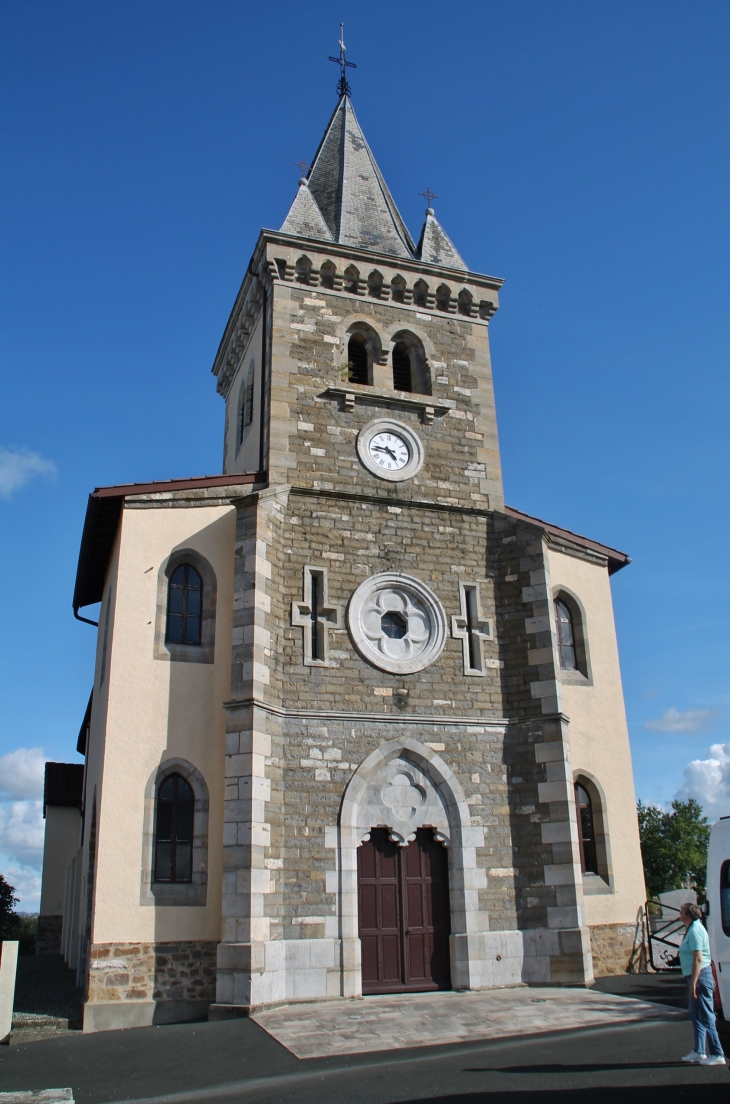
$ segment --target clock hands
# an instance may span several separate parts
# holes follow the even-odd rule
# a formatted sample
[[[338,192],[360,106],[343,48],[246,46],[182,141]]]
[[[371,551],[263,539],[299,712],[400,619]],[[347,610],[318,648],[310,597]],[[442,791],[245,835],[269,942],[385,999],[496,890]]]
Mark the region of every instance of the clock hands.
[[[387,453],[395,462],[398,459],[392,449],[383,446],[373,445],[373,451],[379,451]]]

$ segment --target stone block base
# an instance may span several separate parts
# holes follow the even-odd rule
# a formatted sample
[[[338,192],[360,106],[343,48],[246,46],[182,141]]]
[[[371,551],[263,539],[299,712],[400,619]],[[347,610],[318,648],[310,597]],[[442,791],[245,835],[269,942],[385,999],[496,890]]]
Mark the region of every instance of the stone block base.
[[[170,1001],[158,1001],[123,1001],[89,1002],[84,1006],[83,1031],[85,1033],[186,1022],[205,1019],[208,1013],[209,1001],[168,1000]]]
[[[333,999],[347,994],[342,993],[342,941],[327,938],[269,941],[235,944],[221,943],[218,948],[217,1006],[247,1008],[301,1000]]]
[[[63,915],[39,915],[36,942],[36,954],[57,954],[62,952],[62,937]]]
[[[452,952],[452,981],[456,989],[465,987],[458,979],[469,976],[468,988],[475,990],[488,988],[519,985],[562,985],[581,986],[592,985],[592,979],[587,929],[542,929],[494,931],[472,935],[452,937],[454,945]]]
[[[636,924],[615,924],[595,925],[590,927],[591,950],[593,959],[594,976],[598,977],[615,975],[627,972],[633,955],[636,932]]]

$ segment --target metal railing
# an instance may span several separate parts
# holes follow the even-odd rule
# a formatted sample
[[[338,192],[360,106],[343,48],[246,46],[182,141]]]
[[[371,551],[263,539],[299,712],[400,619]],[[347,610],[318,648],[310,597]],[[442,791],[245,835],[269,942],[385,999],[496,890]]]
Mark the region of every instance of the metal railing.
[[[657,908],[657,902],[647,902],[645,910],[646,935],[649,951],[649,965],[658,972],[669,972],[679,970],[679,947],[684,936],[684,926],[680,918],[679,909],[667,904],[661,904],[659,915],[649,911]]]

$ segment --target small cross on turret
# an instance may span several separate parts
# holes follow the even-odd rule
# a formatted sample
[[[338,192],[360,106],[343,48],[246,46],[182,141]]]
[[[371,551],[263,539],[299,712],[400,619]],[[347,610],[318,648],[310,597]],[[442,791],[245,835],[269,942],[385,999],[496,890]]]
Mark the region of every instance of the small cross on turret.
[[[427,187],[424,191],[418,194],[425,198],[427,202],[427,214],[433,214],[432,201],[437,198],[440,198],[436,194],[431,192],[431,190]]]

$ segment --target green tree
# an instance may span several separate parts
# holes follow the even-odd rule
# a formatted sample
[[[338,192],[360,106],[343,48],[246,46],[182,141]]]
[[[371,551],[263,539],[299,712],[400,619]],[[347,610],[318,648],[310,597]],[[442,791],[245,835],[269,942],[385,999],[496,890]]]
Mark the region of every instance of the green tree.
[[[4,876],[0,873],[0,938],[10,938],[8,932],[15,926],[15,922],[17,918],[14,909],[14,905],[18,902],[19,898],[15,895],[15,888],[8,883]]]
[[[18,940],[20,954],[35,954],[37,930],[37,917],[29,915],[18,915],[14,910],[14,905],[18,903],[19,898],[15,894],[15,888],[8,883],[4,876],[0,873],[0,940]]]
[[[707,855],[710,833],[710,825],[698,802],[691,798],[686,801],[673,800],[670,812],[638,802],[637,808],[642,855],[647,891],[651,898],[666,890],[681,888],[688,882],[701,898],[705,896]]]

